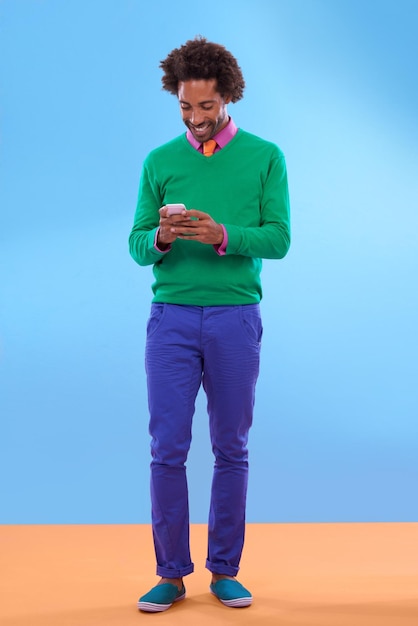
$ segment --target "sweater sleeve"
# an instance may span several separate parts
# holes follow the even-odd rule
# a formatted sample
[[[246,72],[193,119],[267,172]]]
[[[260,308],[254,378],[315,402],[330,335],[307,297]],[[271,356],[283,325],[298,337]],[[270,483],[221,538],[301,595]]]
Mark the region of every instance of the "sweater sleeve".
[[[226,250],[226,255],[239,255],[257,258],[280,259],[286,255],[290,246],[290,213],[287,174],[284,156],[280,155],[272,159],[267,177],[264,183],[260,206],[260,226],[245,227],[234,224],[224,224],[228,237],[228,242]]]
[[[155,239],[159,223],[159,209],[161,206],[161,196],[159,192],[158,187],[152,184],[152,177],[146,160],[142,172],[140,181],[137,205],[132,229],[129,238],[129,251],[131,256],[139,265],[144,266],[153,264],[161,259],[167,253],[159,250],[155,247]]]

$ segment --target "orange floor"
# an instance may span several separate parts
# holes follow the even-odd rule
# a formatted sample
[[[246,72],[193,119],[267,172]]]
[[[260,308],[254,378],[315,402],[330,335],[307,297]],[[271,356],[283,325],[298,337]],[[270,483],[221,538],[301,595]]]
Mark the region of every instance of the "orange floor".
[[[206,541],[206,526],[192,525],[192,551],[196,569],[194,574],[186,578],[187,598],[164,613],[146,614],[136,611],[136,599],[157,581],[149,525],[109,526],[0,526],[0,625],[6,626],[127,626],[150,623],[186,626],[260,625],[293,626],[418,626],[418,524],[255,524],[247,526],[247,539],[239,578],[254,594],[254,603],[250,608],[236,609],[224,607],[208,592],[209,574],[204,568]]]

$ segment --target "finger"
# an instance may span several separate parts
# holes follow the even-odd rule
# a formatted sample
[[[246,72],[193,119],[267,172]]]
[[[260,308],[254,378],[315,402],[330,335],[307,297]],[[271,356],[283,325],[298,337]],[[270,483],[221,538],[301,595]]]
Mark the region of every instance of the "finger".
[[[183,234],[187,235],[196,236],[197,234],[196,228],[192,226],[182,226],[176,225],[176,227],[171,227],[169,232],[174,233],[180,235],[184,235]]]
[[[194,209],[190,209],[189,211],[188,209],[188,214],[191,218],[192,217],[200,219],[210,218],[209,214],[205,213],[205,212]]]
[[[182,218],[178,219],[180,217],[178,216],[171,216],[166,218],[162,217],[160,219],[160,225],[169,230],[171,226],[172,227],[176,227],[180,228],[189,226],[190,222],[186,218]]]
[[[191,218],[189,216],[185,215],[175,214],[177,215],[169,216],[169,218],[171,223],[176,224],[180,224],[185,223],[183,224],[188,224],[191,222]]]

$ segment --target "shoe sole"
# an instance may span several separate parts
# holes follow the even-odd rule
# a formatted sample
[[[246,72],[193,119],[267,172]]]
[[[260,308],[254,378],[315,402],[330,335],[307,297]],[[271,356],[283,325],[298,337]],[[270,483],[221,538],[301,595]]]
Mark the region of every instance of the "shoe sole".
[[[148,602],[138,601],[137,605],[139,610],[146,612],[160,612],[164,611],[168,609],[176,602],[180,601],[184,599],[186,594],[184,594],[176,598],[173,603],[165,604],[154,603]]]
[[[221,599],[217,594],[212,591],[211,592],[220,602],[229,607],[239,608],[244,607],[250,606],[252,604],[253,598],[251,597],[245,597],[228,600]]]

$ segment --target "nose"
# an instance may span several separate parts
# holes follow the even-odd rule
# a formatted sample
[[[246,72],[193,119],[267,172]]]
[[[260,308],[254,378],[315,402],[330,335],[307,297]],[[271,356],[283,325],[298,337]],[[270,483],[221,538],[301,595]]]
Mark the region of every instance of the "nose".
[[[204,121],[204,116],[202,112],[198,110],[192,110],[190,118],[191,123],[197,126],[198,125]]]

